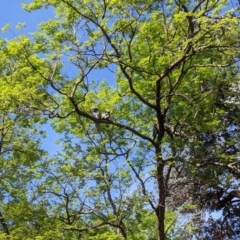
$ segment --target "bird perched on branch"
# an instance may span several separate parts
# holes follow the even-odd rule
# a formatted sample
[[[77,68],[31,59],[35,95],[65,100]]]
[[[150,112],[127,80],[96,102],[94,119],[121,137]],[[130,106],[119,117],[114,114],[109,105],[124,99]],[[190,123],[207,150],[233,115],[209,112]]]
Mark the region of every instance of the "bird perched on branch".
[[[173,139],[173,135],[174,129],[169,125],[165,123],[164,126],[164,128],[166,132],[171,139]]]
[[[155,141],[156,136],[160,133],[159,124],[157,123],[156,122],[153,126],[153,138]],[[164,124],[164,129],[168,135],[169,135],[172,140],[173,137],[173,133],[171,128],[168,124]]]
[[[105,111],[103,114],[102,112],[101,119],[105,120],[109,120],[110,116],[110,111],[109,110],[105,110]]]
[[[94,118],[99,119],[101,119],[101,114],[98,108],[96,107],[92,107],[91,110],[91,114]],[[100,133],[100,124],[97,122],[95,122],[95,125],[98,133]]]

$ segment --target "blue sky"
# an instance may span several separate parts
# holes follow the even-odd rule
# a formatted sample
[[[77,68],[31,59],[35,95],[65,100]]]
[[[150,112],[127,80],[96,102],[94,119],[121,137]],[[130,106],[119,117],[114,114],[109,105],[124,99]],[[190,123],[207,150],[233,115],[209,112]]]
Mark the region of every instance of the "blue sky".
[[[12,24],[10,30],[5,33],[0,32],[0,37],[7,38],[13,38],[20,34],[24,34],[27,35],[31,32],[33,32],[37,30],[37,26],[41,21],[45,21],[49,19],[54,17],[53,11],[49,8],[50,9],[44,9],[36,11],[29,13],[25,11],[21,8],[21,3],[27,3],[32,2],[29,0],[1,0],[0,3],[1,16],[0,17],[0,27],[1,29],[8,23]],[[26,27],[22,30],[16,30],[15,26],[20,22],[22,22],[26,23]]]

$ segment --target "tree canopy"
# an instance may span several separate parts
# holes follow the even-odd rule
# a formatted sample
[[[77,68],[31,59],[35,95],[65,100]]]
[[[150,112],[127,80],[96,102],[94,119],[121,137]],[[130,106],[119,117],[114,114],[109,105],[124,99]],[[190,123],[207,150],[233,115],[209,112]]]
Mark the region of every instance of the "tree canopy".
[[[240,189],[239,184],[240,170],[239,139],[240,135],[239,72],[240,48],[239,3],[230,4],[222,0],[181,1],[127,0],[120,1],[110,0],[34,0],[21,6],[28,12],[50,7],[54,9],[55,17],[39,24],[37,32],[32,33],[31,37],[22,34],[13,39],[0,39],[1,60],[0,65],[1,102],[0,119],[0,177],[1,181],[0,224],[0,239],[117,239],[149,240],[212,239],[240,239]],[[62,147],[55,155],[43,148],[47,133],[42,130],[44,125],[61,135],[58,144]],[[3,30],[8,31],[8,25]]]

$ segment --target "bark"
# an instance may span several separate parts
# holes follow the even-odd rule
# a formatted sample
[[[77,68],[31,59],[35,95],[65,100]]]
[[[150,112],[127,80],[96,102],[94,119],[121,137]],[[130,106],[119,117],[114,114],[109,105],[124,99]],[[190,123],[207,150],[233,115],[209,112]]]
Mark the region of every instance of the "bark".
[[[165,221],[165,190],[164,171],[164,164],[161,157],[160,153],[160,149],[158,152],[157,150],[157,173],[158,191],[158,206],[157,206],[155,211],[157,216],[157,222],[158,220],[157,226],[158,234],[157,239],[160,240],[164,240],[165,238],[164,219]]]

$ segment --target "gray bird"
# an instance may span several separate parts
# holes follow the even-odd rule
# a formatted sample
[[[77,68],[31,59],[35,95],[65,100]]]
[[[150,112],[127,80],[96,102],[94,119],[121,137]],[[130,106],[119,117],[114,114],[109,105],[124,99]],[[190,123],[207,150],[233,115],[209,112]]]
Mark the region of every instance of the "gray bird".
[[[110,118],[110,111],[109,110],[105,110],[105,112],[101,115],[101,119],[105,120],[109,120]]]
[[[159,129],[159,124],[157,123],[155,123],[153,127],[153,137],[154,141],[157,135],[158,135],[160,130]],[[172,130],[170,126],[166,124],[164,124],[164,129],[168,135],[169,135],[172,140],[173,138],[173,134]]]
[[[164,126],[166,132],[169,136],[172,140],[173,138],[173,134],[174,130],[173,127],[172,127],[169,125],[165,123]]]
[[[101,114],[98,108],[96,107],[92,107],[91,110],[91,115],[97,119],[101,119]],[[100,133],[100,124],[97,122],[95,122],[96,128],[98,133]]]

